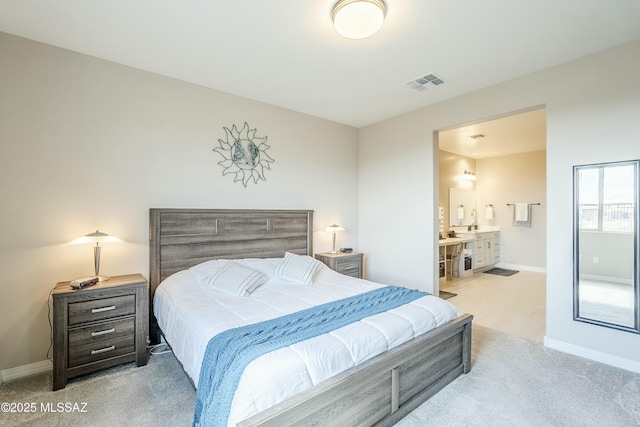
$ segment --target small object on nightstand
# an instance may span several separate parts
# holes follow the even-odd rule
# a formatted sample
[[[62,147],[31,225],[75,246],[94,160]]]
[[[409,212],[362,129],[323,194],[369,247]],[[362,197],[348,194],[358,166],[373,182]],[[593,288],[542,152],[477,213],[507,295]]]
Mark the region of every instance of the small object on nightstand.
[[[363,254],[355,252],[346,252],[342,251],[335,254],[330,252],[328,253],[321,253],[315,254],[315,258],[327,265],[330,268],[342,274],[358,278],[363,278],[363,269],[362,265],[363,259]],[[342,248],[346,250],[351,248]]]
[[[351,248],[340,248],[340,252],[345,253],[350,253],[354,250]]]
[[[100,282],[88,288],[71,288],[72,282],[59,282],[52,292],[53,308],[53,391],[66,387],[67,379],[121,364],[135,361],[138,366],[147,365],[148,313],[148,283],[140,273],[131,275],[112,277],[110,281]]]
[[[76,289],[82,289],[89,286],[95,285],[99,280],[100,279],[96,276],[97,277],[91,277],[73,280],[69,284],[70,287]]]

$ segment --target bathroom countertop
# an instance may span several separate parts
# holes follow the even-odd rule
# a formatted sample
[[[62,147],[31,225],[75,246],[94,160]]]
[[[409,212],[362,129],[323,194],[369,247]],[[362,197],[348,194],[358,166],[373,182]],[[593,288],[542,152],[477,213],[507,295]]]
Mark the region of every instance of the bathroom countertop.
[[[471,230],[467,230],[467,227],[454,227],[456,228],[451,227],[450,229],[455,229],[456,234],[472,235],[477,234],[483,233],[500,231],[500,227],[498,226],[481,226],[477,229]]]
[[[462,243],[469,242],[473,241],[473,238],[469,237],[459,237],[451,238],[447,237],[449,238],[441,239],[439,241],[439,246],[443,246],[450,245],[457,243]]]

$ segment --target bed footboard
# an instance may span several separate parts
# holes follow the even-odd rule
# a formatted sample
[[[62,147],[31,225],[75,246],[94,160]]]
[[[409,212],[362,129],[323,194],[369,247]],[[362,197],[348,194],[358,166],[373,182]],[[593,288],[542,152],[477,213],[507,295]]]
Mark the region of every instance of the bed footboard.
[[[415,339],[327,380],[308,390],[239,423],[238,427],[267,426],[318,426],[322,425],[359,426],[384,426],[393,425],[460,375],[471,370],[471,330],[473,316],[466,314]]]

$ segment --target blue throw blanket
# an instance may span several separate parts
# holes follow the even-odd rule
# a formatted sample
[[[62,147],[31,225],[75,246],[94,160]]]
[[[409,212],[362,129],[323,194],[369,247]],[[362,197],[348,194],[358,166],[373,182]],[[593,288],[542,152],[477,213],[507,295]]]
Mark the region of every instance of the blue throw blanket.
[[[314,307],[270,320],[225,331],[213,337],[208,343],[202,364],[196,396],[194,423],[204,427],[223,426],[227,425],[231,405],[239,380],[246,366],[255,359],[264,354],[331,331],[362,319],[397,307],[429,294],[400,287],[388,286],[355,296]]]

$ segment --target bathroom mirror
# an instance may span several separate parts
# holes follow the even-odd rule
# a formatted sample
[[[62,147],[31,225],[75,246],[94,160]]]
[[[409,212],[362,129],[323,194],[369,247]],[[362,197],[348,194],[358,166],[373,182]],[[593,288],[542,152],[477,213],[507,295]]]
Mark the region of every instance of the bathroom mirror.
[[[639,243],[638,223],[639,183],[639,160],[588,165],[574,167],[574,320],[581,321],[622,330],[640,333]]]
[[[449,188],[449,226],[467,226],[476,223],[476,192],[473,190],[469,190],[454,188]]]

